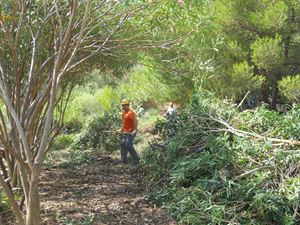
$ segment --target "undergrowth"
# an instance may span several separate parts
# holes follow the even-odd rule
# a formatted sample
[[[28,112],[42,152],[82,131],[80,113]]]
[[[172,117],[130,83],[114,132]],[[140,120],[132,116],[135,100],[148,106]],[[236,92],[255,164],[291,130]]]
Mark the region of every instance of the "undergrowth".
[[[188,107],[181,112],[174,133],[168,133],[168,127],[160,124],[162,140],[151,143],[148,150],[144,154],[145,167],[148,168],[148,197],[158,204],[164,207],[182,224],[278,224],[286,225],[299,223],[299,190],[300,184],[299,167],[300,152],[299,145],[293,144],[291,140],[299,140],[300,130],[300,108],[294,107],[286,114],[279,114],[262,106],[254,110],[242,111],[207,94],[197,93],[192,98]]]

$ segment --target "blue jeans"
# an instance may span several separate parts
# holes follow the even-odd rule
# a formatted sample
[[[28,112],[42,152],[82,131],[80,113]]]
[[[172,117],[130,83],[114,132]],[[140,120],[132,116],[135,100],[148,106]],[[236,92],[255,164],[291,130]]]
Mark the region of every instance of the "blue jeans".
[[[140,159],[133,145],[133,141],[135,137],[135,135],[127,134],[121,134],[121,161],[126,162],[127,162],[127,153],[129,152],[131,156],[134,161],[138,162]]]

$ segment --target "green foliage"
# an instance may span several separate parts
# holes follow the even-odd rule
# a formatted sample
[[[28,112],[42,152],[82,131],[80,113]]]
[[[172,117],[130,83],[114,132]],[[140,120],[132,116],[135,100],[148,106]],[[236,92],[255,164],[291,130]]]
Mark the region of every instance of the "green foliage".
[[[120,118],[118,106],[120,101],[117,90],[106,84],[111,82],[111,80],[106,80],[96,79],[99,74],[92,74],[93,79],[89,79],[83,82],[80,86],[76,87],[71,96],[66,110],[65,123],[60,135],[55,138],[50,155],[46,162],[58,161],[63,166],[69,166],[78,165],[90,162],[94,156],[104,151],[110,152],[119,148],[118,141],[114,131],[120,128]]]
[[[300,110],[298,105],[292,108],[285,114],[280,114],[274,111],[270,111],[264,106],[258,108],[254,111],[245,111],[239,114],[239,117],[232,120],[233,124],[240,129],[249,131],[253,131],[257,133],[264,133],[276,137],[291,140],[300,140],[300,130],[299,126],[300,118],[299,114]]]
[[[10,209],[9,201],[7,195],[3,192],[0,193],[1,194],[0,199],[2,202],[0,209],[0,212],[2,212],[6,211]],[[20,200],[22,196],[22,194],[21,194],[19,189],[15,189],[14,191],[13,189],[13,195],[15,199]]]
[[[100,95],[100,91],[94,88],[92,90],[90,87],[86,86],[80,86],[74,90],[70,98],[67,109],[66,108],[65,118],[65,122],[71,124],[73,123],[75,125],[79,123],[84,124],[86,119],[93,116],[98,115],[102,108],[98,99]]]
[[[295,76],[288,76],[283,78],[279,83],[279,88],[281,92],[285,97],[291,101],[295,101],[298,102],[300,98],[300,76],[299,74]]]
[[[72,120],[69,120],[64,123],[63,129],[62,133],[64,134],[79,133],[83,126],[82,119],[83,118],[79,118],[75,117],[77,118],[72,118]]]
[[[5,193],[1,192],[1,198],[2,204],[1,202],[0,212],[2,212],[8,210],[10,207],[8,201],[7,195]]]
[[[282,225],[283,219],[285,214],[289,214],[291,209],[287,200],[284,196],[280,196],[278,193],[274,193],[270,191],[258,191],[253,198],[254,198],[254,200],[251,204],[251,209],[259,213],[259,215],[261,219],[272,223],[280,221]]]
[[[196,84],[219,95],[223,98],[228,97],[238,102],[247,91],[252,91],[256,97],[261,100],[270,105],[269,98],[273,99],[271,103],[274,106],[278,100],[277,89],[279,79],[288,75],[292,76],[299,74],[300,64],[296,62],[299,55],[299,29],[295,28],[300,26],[299,20],[295,19],[299,17],[299,3],[296,1],[283,1],[285,0],[271,1],[239,0],[219,0],[210,5],[206,5],[211,12],[213,16],[206,25],[204,29],[211,32],[204,34],[201,29],[197,34],[202,34],[202,41],[194,39],[194,45],[200,45],[199,50],[202,46],[202,56],[207,56],[198,58],[198,62],[204,65],[195,76]],[[249,65],[254,76],[250,77],[259,79],[251,82],[247,78],[247,69],[241,71],[242,65],[235,73],[236,65],[241,65],[241,61],[245,65]],[[191,61],[197,57],[196,54]],[[280,92],[279,96],[284,93]]]
[[[102,88],[98,98],[97,98],[102,108],[102,111],[105,112],[113,111],[116,106],[120,104],[120,98],[118,94],[114,88],[108,85],[107,85]]]
[[[147,49],[141,57],[141,61],[143,65],[149,66],[148,73],[148,79],[144,80],[143,86],[146,85],[145,89],[157,89],[147,93],[152,93],[155,100],[161,101],[170,100],[174,101],[185,102],[192,92],[194,76],[199,74],[199,71],[203,71],[204,68],[211,66],[206,63],[212,56],[211,52],[202,51],[205,49],[212,49],[208,42],[213,42],[211,36],[207,35],[214,31],[210,26],[213,12],[212,7],[212,2],[207,0],[191,1],[185,1],[184,6],[182,6],[176,1],[162,0],[164,1],[154,1],[153,10],[147,16],[140,19],[139,23],[146,32],[148,39],[151,38],[151,44],[154,48]],[[139,91],[143,97],[147,94]]]
[[[111,111],[113,112],[106,113],[102,116],[97,116],[91,119],[87,126],[80,136],[78,141],[75,144],[75,148],[84,149],[92,148],[92,149],[96,150],[96,149],[100,150],[101,149],[107,151],[113,151],[119,148],[119,142],[116,135],[115,136],[115,132],[120,126],[120,121],[121,117],[117,111]]]
[[[63,135],[59,135],[55,140],[53,144],[52,149],[57,150],[62,149],[66,149],[70,147],[73,143],[75,138],[74,134],[61,134]]]
[[[226,95],[227,96],[232,98],[233,99],[240,99],[250,90],[258,90],[264,80],[264,77],[260,76],[254,74],[253,66],[249,66],[247,62],[244,61],[244,62],[236,64],[233,65],[233,69],[231,74],[229,75],[230,77],[230,87],[225,90],[227,90]]]
[[[299,111],[297,107],[293,108],[285,115],[270,111],[264,106],[251,110],[240,112],[232,106],[220,101],[207,93],[200,92],[194,94],[187,108],[181,113],[178,128],[175,134],[151,145],[144,155],[144,159],[149,169],[148,180],[150,187],[160,181],[159,185],[154,186],[148,197],[169,210],[178,220],[180,224],[294,224],[300,219],[295,213],[299,196],[298,184],[299,168],[298,161],[300,157],[298,146],[273,145],[271,141],[266,138],[254,138],[260,135],[269,138],[275,137],[289,140],[294,139],[299,140],[300,127],[296,124],[300,123]],[[236,129],[249,134],[256,134],[257,136],[235,135]],[[231,132],[226,131],[227,126],[217,121],[225,121],[234,128]]]
[[[137,67],[130,72],[130,76],[125,78],[120,82],[119,91],[121,96],[126,96],[131,99],[134,99],[139,102],[150,100],[160,103],[170,100],[177,100],[182,96],[176,96],[178,92],[177,93],[177,88],[175,88],[176,81],[169,80],[169,82],[165,79],[164,79],[163,75],[151,69],[144,67]],[[180,84],[178,88],[182,86]]]
[[[61,160],[61,161],[58,165],[63,168],[71,168],[73,167],[91,163],[94,160],[98,158],[96,153],[89,150],[80,149],[72,148],[68,150],[68,155],[64,157],[64,160]]]
[[[255,12],[251,12],[249,16],[249,18],[250,22],[261,29],[261,31],[271,31],[271,30],[279,32],[284,30],[287,29],[286,24],[287,26],[286,22],[288,18],[288,7],[285,1],[276,1],[272,4],[269,4],[268,1],[262,1],[258,3],[256,9],[259,9]]]
[[[260,38],[255,41],[252,45],[251,48],[253,52],[252,56],[252,60],[259,68],[264,69],[269,72],[271,72],[279,68],[283,61],[283,48],[279,45],[282,41],[280,37],[278,36],[275,38]]]

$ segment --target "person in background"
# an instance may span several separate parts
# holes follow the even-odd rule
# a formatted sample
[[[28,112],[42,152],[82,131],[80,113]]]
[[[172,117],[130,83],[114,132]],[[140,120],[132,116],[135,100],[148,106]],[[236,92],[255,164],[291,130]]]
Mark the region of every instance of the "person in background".
[[[137,132],[138,121],[137,120],[136,113],[132,110],[130,108],[130,102],[128,99],[124,99],[121,103],[122,107],[122,127],[118,130],[115,133],[120,134],[121,148],[121,158],[120,162],[125,163],[127,163],[127,153],[129,152],[132,158],[135,163],[138,163],[140,159],[133,145],[133,142]]]
[[[166,123],[165,123],[163,128],[164,130],[164,134],[168,136],[171,136],[175,134],[178,126],[178,122],[177,111],[175,107],[173,102],[170,102],[167,109],[166,110],[164,114],[164,116],[166,119]]]
[[[174,108],[174,103],[172,102],[170,102],[166,112],[166,115],[167,117],[176,115],[177,113],[175,106]]]

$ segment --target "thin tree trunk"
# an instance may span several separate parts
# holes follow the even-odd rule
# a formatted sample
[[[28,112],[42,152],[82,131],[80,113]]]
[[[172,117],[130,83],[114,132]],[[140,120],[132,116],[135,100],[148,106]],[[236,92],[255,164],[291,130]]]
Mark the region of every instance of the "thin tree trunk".
[[[274,80],[272,80],[272,93],[271,106],[270,104],[271,108],[271,109],[276,110],[276,106],[278,102],[279,93],[278,82],[281,78],[281,77],[280,73],[276,72],[275,75]]]
[[[17,178],[18,174],[18,170],[17,172],[18,168],[18,163],[16,160],[14,163],[14,167],[12,171],[13,172],[12,175],[11,179],[11,183],[13,187],[17,186],[18,182],[18,176]]]
[[[278,101],[278,93],[279,91],[277,85],[277,81],[274,81],[274,82],[272,86],[272,98],[271,102],[270,107],[272,110],[276,110],[276,105]]]
[[[261,93],[262,101],[267,104],[269,104],[268,93],[268,84],[267,86],[266,82],[263,82],[261,86]]]
[[[3,150],[5,151],[5,159],[7,166],[6,164],[8,176],[9,177],[12,179],[13,179],[14,169],[14,161],[12,157],[11,159],[9,153],[7,149]]]
[[[40,169],[39,165],[33,165],[32,172],[30,180],[29,194],[27,199],[26,200],[27,205],[26,216],[26,225],[41,225],[40,205],[40,200],[38,190],[38,181],[40,173]]]

